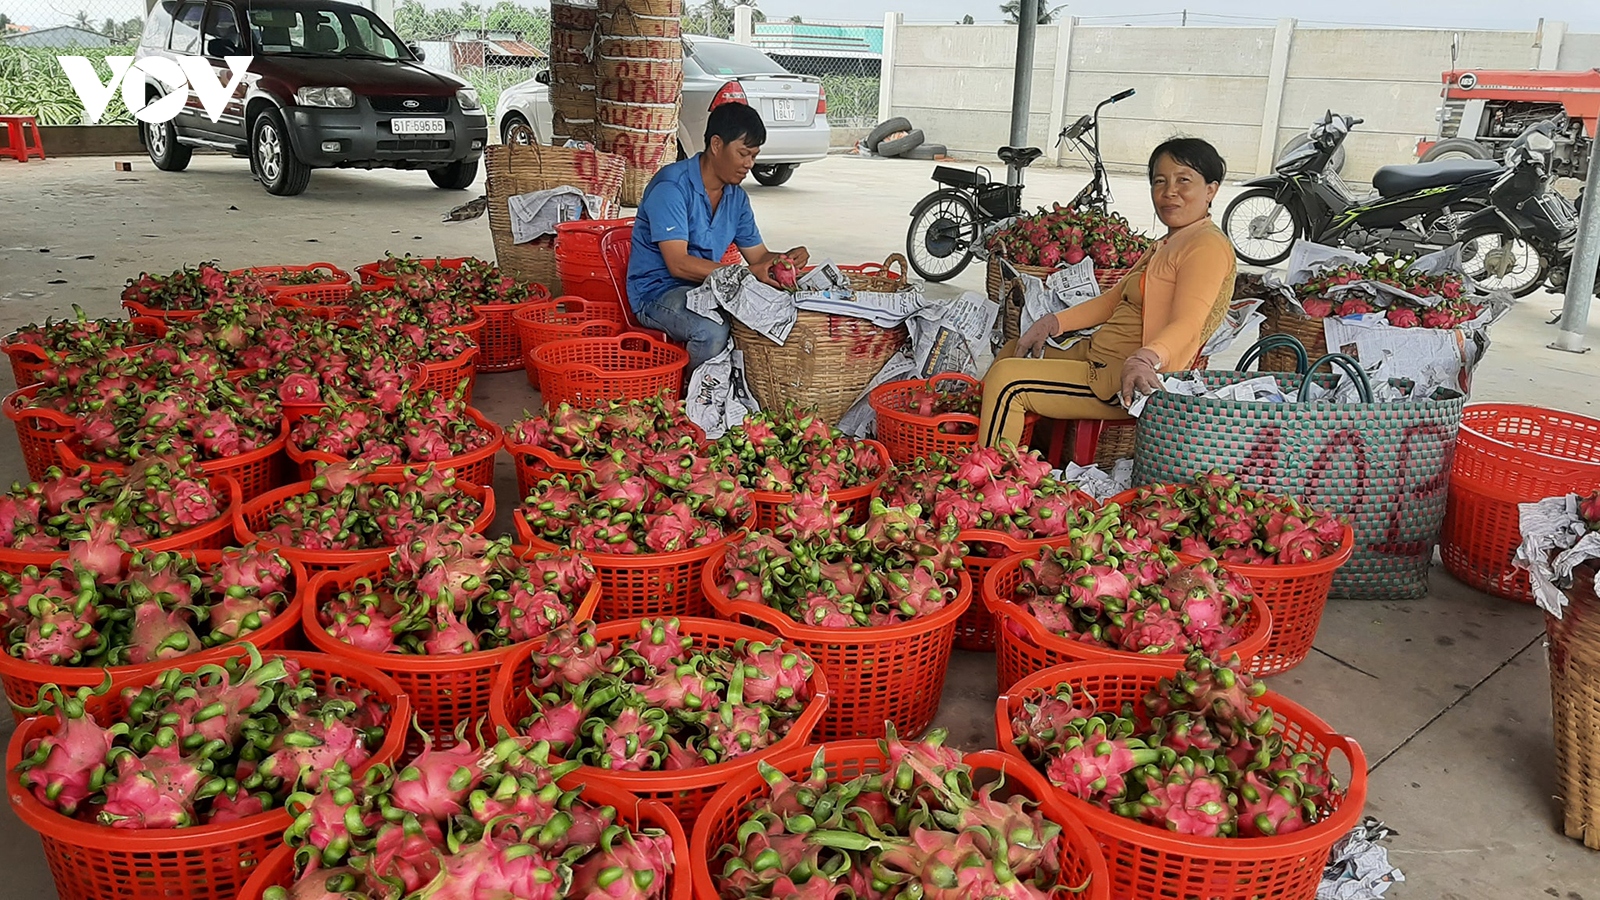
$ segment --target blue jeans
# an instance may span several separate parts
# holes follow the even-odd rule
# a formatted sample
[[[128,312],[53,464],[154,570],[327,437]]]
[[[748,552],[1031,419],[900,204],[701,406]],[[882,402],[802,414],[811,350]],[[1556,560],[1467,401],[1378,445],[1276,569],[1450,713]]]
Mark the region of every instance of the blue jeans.
[[[730,338],[730,327],[718,312],[719,319],[714,321],[688,309],[686,304],[691,287],[679,287],[668,291],[660,297],[635,312],[641,324],[664,332],[675,341],[685,344],[689,357],[689,369],[693,370],[725,349]]]

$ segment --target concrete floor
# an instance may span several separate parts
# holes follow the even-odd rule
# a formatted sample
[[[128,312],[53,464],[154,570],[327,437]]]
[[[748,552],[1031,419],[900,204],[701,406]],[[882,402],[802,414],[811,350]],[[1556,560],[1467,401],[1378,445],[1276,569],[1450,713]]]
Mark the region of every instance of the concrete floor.
[[[1600,900],[1600,857],[1559,833],[1541,616],[1535,610],[1484,596],[1455,582],[1440,569],[1428,598],[1408,603],[1333,602],[1310,660],[1270,684],[1359,740],[1369,759],[1369,812],[1400,831],[1391,855],[1408,876],[1388,897],[1457,900],[1549,897]],[[198,155],[186,174],[159,173],[143,158],[133,159],[133,172],[117,172],[108,157],[0,163],[0,332],[80,305],[94,315],[116,314],[122,282],[142,270],[168,272],[182,263],[215,258],[230,267],[325,260],[349,266],[394,253],[494,256],[486,220],[444,225],[439,216],[474,193],[441,192],[419,173],[318,171],[306,195],[287,199],[265,195],[240,160]],[[814,258],[856,263],[903,251],[909,210],[931,188],[929,163],[836,157],[805,167],[782,189],[749,185],[767,244],[779,248],[807,244]],[[1561,298],[1541,294],[1525,299],[1494,331],[1495,345],[1477,372],[1475,399],[1542,403],[1591,414],[1600,382],[1600,355],[1569,356],[1544,349],[1555,330],[1544,323]],[[961,748],[991,746],[995,676],[990,655],[957,653],[939,719]],[[55,897],[37,840],[8,811],[0,814],[0,870],[8,879],[0,896],[20,900]],[[480,378],[477,403],[494,419],[505,422],[538,402],[521,372]],[[1029,201],[1038,204],[1070,198],[1086,178],[1081,171],[1046,169],[1029,172]],[[1117,204],[1141,228],[1154,223],[1139,179],[1116,177]],[[497,485],[504,530],[517,499],[510,461],[502,457]],[[25,474],[15,442],[0,438],[0,484]],[[983,273],[976,265],[950,284],[981,292]],[[1229,187],[1217,202],[1218,214],[1236,189]],[[1590,327],[1600,334],[1600,309]],[[13,388],[5,369],[0,388]],[[11,726],[0,719],[0,740]]]

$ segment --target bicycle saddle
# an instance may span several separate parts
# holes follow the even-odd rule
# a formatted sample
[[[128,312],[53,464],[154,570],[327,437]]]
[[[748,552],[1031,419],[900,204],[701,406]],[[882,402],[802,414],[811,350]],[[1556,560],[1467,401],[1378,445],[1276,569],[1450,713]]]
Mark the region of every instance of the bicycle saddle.
[[[1043,150],[1033,147],[1013,147],[1007,146],[999,148],[998,153],[999,159],[1008,165],[1014,165],[1020,168],[1025,168],[1043,155]]]

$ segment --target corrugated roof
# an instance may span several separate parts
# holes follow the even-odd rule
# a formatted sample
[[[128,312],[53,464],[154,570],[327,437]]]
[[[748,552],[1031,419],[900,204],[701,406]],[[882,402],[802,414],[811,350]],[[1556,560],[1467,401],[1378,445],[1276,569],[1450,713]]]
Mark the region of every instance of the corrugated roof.
[[[489,52],[494,55],[527,57],[539,59],[544,59],[547,55],[543,50],[532,44],[523,41],[511,40],[484,40]]]

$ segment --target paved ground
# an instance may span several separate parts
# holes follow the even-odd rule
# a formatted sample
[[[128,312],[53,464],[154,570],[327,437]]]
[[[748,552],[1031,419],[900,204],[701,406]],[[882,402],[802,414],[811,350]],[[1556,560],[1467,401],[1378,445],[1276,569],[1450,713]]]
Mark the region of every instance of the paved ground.
[[[1272,684],[1359,740],[1370,759],[1369,811],[1401,831],[1393,855],[1409,876],[1389,897],[1452,900],[1550,897],[1600,900],[1597,857],[1559,833],[1541,617],[1532,610],[1477,594],[1437,570],[1429,598],[1409,603],[1333,602],[1311,659]],[[0,165],[0,331],[80,305],[93,314],[113,314],[123,280],[141,270],[169,271],[181,263],[215,257],[229,266],[326,260],[353,266],[385,252],[493,256],[486,220],[442,225],[439,216],[471,195],[438,191],[419,173],[317,172],[306,196],[271,198],[250,180],[244,161],[198,155],[187,174],[160,173],[138,158],[131,173],[116,172],[105,157]],[[750,186],[759,219],[770,246],[807,244],[815,257],[855,263],[902,251],[909,210],[928,189],[931,164],[836,157],[801,169],[789,186],[773,189]],[[1560,299],[1542,294],[1525,299],[1494,332],[1495,345],[1478,371],[1476,399],[1533,401],[1589,413],[1600,385],[1600,355],[1573,356],[1544,350],[1555,329],[1542,324]],[[993,658],[961,652],[954,662],[940,719],[960,746],[974,749],[992,743]],[[0,813],[0,870],[9,879],[0,896],[22,900],[55,896],[37,841],[8,812]],[[502,422],[538,402],[520,373],[480,378],[479,403]],[[1041,170],[1030,173],[1029,202],[1042,203],[1072,197],[1086,176],[1081,171]],[[1114,183],[1120,207],[1142,228],[1153,223],[1140,181],[1118,177]],[[25,474],[15,443],[0,437],[0,482]],[[497,488],[502,511],[517,501],[509,461],[502,459]],[[981,291],[982,273],[976,266],[952,285]],[[1600,334],[1600,310],[1590,328]]]

